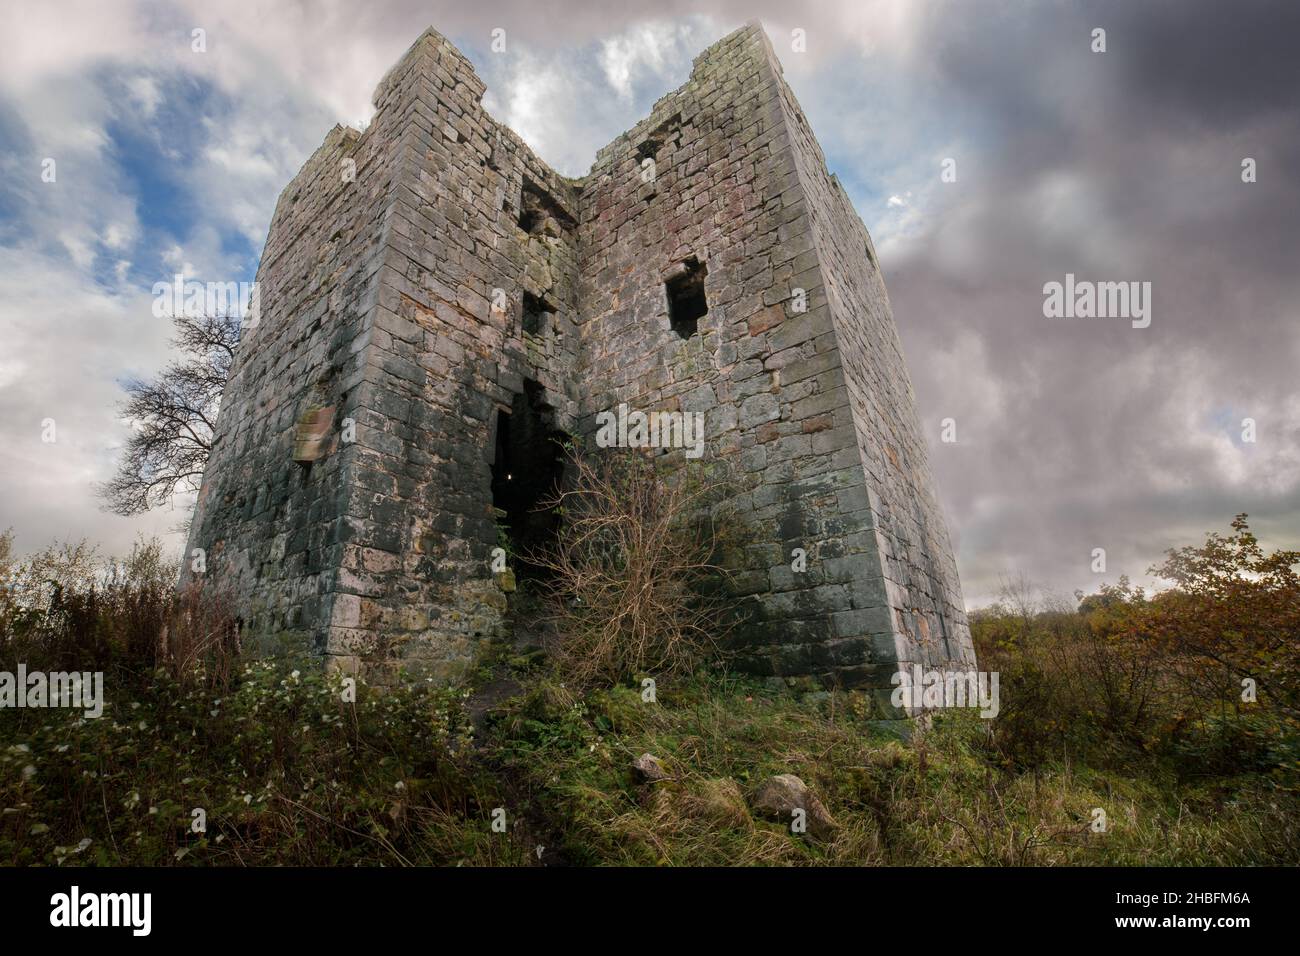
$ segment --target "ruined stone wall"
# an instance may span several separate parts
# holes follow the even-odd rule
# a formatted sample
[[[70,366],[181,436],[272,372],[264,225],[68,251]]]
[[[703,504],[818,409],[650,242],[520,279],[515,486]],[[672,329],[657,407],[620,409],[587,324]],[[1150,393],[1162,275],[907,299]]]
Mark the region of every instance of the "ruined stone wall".
[[[829,173],[821,149],[787,84],[780,82],[781,100],[790,133],[837,345],[834,351],[841,373],[833,386],[848,400],[836,412],[847,431],[850,416],[867,481],[854,496],[869,546],[865,559],[853,563],[854,590],[870,594],[870,600],[855,603],[854,628],[862,627],[871,637],[875,657],[935,667],[957,664],[973,666],[975,657],[944,516],[938,502],[910,379],[872,241],[838,179]]]
[[[189,546],[209,552],[207,577],[234,592],[254,633],[304,628],[334,663],[384,683],[403,669],[452,677],[470,661],[478,641],[498,631],[506,601],[489,574],[489,551],[496,543],[489,475],[496,407],[509,408],[527,379],[539,381],[558,428],[573,430],[576,388],[563,374],[574,366],[576,193],[479,105],[484,89],[468,61],[435,32],[428,31],[387,75],[375,95],[376,114],[364,133],[337,128],[281,195],[258,273],[263,309],[260,324],[245,335],[226,390]],[[518,225],[526,184],[553,204],[531,234]],[[554,307],[544,327],[526,334],[521,323],[524,291]],[[325,435],[311,464],[294,462],[301,425]],[[350,157],[357,164],[349,180],[342,164]]]
[[[382,241],[386,173],[381,156],[353,130],[336,127],[279,199],[258,273],[262,311],[255,326],[245,331],[224,392],[211,453],[189,537],[184,573],[193,575],[196,550],[202,552],[203,574],[234,591],[247,627],[257,634],[298,627],[328,616],[333,582],[340,557],[338,537],[351,491],[346,450],[338,447],[336,424],[355,406],[344,397],[344,384],[364,363],[355,343],[364,336],[373,289],[374,264]],[[299,419],[307,409],[319,409],[331,433],[325,441],[332,453],[311,467],[294,462]],[[360,190],[342,180],[345,160],[363,169],[371,186]]]
[[[918,580],[928,549],[942,546],[947,572],[952,562],[932,495],[910,393],[878,271],[864,256],[846,256],[846,234],[863,250],[869,239],[841,192],[830,193],[824,163],[761,28],[754,26],[733,34],[698,57],[689,83],[657,103],[650,117],[602,151],[584,184],[581,233],[583,378],[597,384],[584,405],[585,421],[621,402],[642,410],[704,411],[709,458],[730,461],[742,492],[733,500],[754,541],[736,564],[734,590],[749,621],[739,634],[749,668],[767,675],[815,675],[826,683],[888,687],[890,677],[928,625],[969,643],[954,572]],[[670,329],[664,278],[691,256],[705,264],[708,311],[697,336],[683,340]],[[878,434],[888,434],[912,471],[892,478],[875,466],[870,477],[890,480],[883,502],[864,472],[864,455],[881,448]],[[642,183],[639,160],[649,154],[656,160],[655,183]],[[901,386],[891,379],[862,399],[863,387],[902,370]],[[896,534],[894,514],[904,507],[911,523]],[[807,554],[805,570],[792,568],[796,548]],[[858,311],[872,317],[870,327],[854,319]],[[895,550],[906,557],[884,571]]]
[[[809,320],[825,311],[814,290],[811,316],[788,317],[785,305],[796,279],[815,288],[815,258],[788,152],[785,128],[761,32],[746,30],[729,36],[697,57],[689,83],[657,102],[650,117],[600,152],[584,186],[582,225],[582,376],[592,384],[585,419],[622,402],[637,410],[703,412],[707,439],[706,460],[728,461],[740,491],[732,503],[752,533],[746,553],[734,559],[734,592],[748,621],[741,637],[750,667],[767,675],[800,674],[831,665],[830,615],[851,608],[851,598],[843,584],[825,582],[821,570],[799,578],[789,571],[791,548],[816,549],[821,536],[816,491],[821,490],[830,459],[800,460],[800,451],[811,451],[815,425],[783,418],[783,407],[814,393],[815,382],[802,380],[784,388],[771,355],[810,344],[817,336]],[[688,258],[704,264],[708,310],[695,335],[683,340],[670,326],[665,279]],[[655,182],[643,183],[640,160],[647,154],[655,160]],[[834,453],[825,435],[819,435],[819,449]]]
[[[565,373],[572,368],[576,201],[572,188],[541,163],[512,132],[498,125],[480,106],[484,88],[466,58],[430,30],[382,83],[376,104],[381,116],[395,116],[397,166],[389,229],[381,256],[372,336],[365,350],[365,397],[358,428],[355,487],[326,650],[341,666],[364,666],[371,681],[392,681],[400,670],[449,678],[469,664],[480,642],[499,633],[506,597],[490,573],[490,550],[497,545],[490,477],[496,410],[511,408],[527,380],[537,381],[558,428],[573,428],[574,390]],[[534,334],[522,330],[524,292],[544,301],[555,310]],[[523,210],[533,210],[531,232],[519,224]]]
[[[761,28],[752,24],[702,52],[686,85],[658,101],[649,117],[600,151],[589,175],[576,183],[558,176],[480,106],[484,88],[469,62],[435,31],[427,31],[379,84],[374,120],[364,132],[336,129],[281,196],[261,264],[263,321],[242,345],[227,391],[190,545],[210,550],[209,575],[233,587],[257,632],[300,627],[333,663],[385,683],[405,672],[451,678],[465,670],[483,640],[500,633],[507,602],[488,560],[498,542],[491,484],[497,411],[517,411],[525,393],[541,404],[547,427],[589,437],[599,413],[625,402],[637,411],[702,411],[710,463],[726,463],[736,482],[732,504],[749,530],[749,546],[733,556],[735,597],[748,622],[738,636],[748,668],[770,676],[811,675],[827,683],[887,688],[898,660],[966,659],[969,643],[958,586],[888,305],[866,232],[822,159]],[[708,310],[688,338],[672,328],[665,282],[688,268],[702,267]],[[338,174],[347,158],[356,163],[354,181]],[[796,548],[806,553],[806,568],[791,567]]]

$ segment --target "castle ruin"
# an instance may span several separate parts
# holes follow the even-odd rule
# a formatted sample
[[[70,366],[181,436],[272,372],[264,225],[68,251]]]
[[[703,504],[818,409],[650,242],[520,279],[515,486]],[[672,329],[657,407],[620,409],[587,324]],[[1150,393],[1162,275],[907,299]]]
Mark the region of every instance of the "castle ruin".
[[[207,576],[234,591],[251,632],[305,631],[330,663],[384,684],[405,671],[452,680],[503,627],[508,598],[490,567],[499,511],[522,517],[560,466],[551,437],[592,435],[598,414],[617,408],[704,413],[706,458],[727,460],[745,484],[734,504],[753,535],[731,584],[748,621],[737,637],[747,669],[771,677],[810,676],[828,685],[886,688],[899,667],[973,666],[974,657],[953,555],[934,489],[907,371],[871,239],[826,163],[761,27],[751,23],[698,55],[688,83],[659,100],[648,117],[599,152],[587,177],[561,178],[480,105],[485,88],[467,59],[433,29],[423,34],[377,87],[373,120],[364,132],[336,126],[279,198],[258,272],[261,322],[245,334],[228,381],[188,544],[207,553]],[[806,571],[792,569],[794,549],[806,551]]]

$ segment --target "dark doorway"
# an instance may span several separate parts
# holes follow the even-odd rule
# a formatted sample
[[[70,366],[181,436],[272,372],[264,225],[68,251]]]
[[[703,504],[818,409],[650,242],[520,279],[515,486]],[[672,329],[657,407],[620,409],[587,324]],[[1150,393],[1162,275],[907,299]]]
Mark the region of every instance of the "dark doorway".
[[[683,340],[697,334],[699,319],[708,313],[704,282],[707,271],[705,266],[693,257],[684,262],[679,272],[667,281],[666,287],[671,327]]]
[[[543,386],[532,380],[525,380],[523,392],[515,394],[510,412],[498,409],[493,462],[491,467],[493,505],[497,510],[498,522],[508,537],[512,553],[511,565],[519,577],[543,577],[543,569],[527,560],[529,555],[546,548],[555,538],[561,520],[554,509],[542,506],[560,491],[565,469],[564,444],[570,437],[553,425],[553,409],[545,403]]]

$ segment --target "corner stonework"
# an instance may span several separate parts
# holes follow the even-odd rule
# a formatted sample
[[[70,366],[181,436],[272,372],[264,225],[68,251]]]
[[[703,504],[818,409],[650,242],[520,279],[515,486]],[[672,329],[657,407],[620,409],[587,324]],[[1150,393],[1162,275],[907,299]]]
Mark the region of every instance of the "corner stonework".
[[[331,664],[385,684],[405,673],[454,680],[503,627],[507,597],[489,559],[498,539],[492,472],[502,421],[578,436],[594,433],[597,414],[626,404],[641,411],[703,412],[707,457],[726,460],[742,481],[735,505],[754,539],[735,567],[735,600],[749,620],[741,635],[744,664],[758,674],[887,691],[899,664],[974,665],[956,568],[936,496],[899,341],[870,238],[826,163],[760,26],[753,24],[728,35],[698,56],[688,83],[659,100],[650,116],[604,148],[581,181],[560,177],[481,107],[484,86],[467,59],[435,31],[426,31],[378,86],[374,119],[364,132],[336,128],[281,195],[260,265],[262,319],[240,348],[226,390],[189,543],[210,553],[209,574],[235,592],[251,630],[305,630]],[[355,422],[355,441],[338,440],[342,420]],[[795,550],[806,554],[806,570],[793,569]]]

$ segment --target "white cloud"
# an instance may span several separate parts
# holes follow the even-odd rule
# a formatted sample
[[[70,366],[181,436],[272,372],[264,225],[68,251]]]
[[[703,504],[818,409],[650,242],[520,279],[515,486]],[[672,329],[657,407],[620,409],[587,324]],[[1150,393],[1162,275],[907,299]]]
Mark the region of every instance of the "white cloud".
[[[631,100],[634,76],[647,72],[653,75],[662,75],[667,63],[680,57],[681,29],[669,22],[639,24],[621,34],[604,39],[601,44],[600,63],[607,81],[624,100]]]
[[[127,433],[114,412],[121,395],[118,378],[131,373],[147,374],[165,361],[170,329],[151,316],[147,295],[122,295],[95,286],[74,263],[60,262],[33,251],[0,248],[0,328],[5,330],[6,347],[15,357],[0,364],[0,528],[14,527],[21,552],[39,548],[53,540],[88,538],[122,554],[139,532],[166,535],[180,514],[164,510],[130,520],[103,513],[91,491],[92,482],[107,479],[114,463],[112,451]],[[42,422],[54,419],[56,442],[42,443]]]
[[[131,239],[131,226],[115,223],[108,226],[104,233],[102,241],[104,245],[113,250],[123,249]]]
[[[134,105],[138,107],[145,118],[152,118],[156,112],[158,106],[162,100],[162,95],[158,87],[157,80],[151,76],[142,74],[127,80],[127,87]]]

